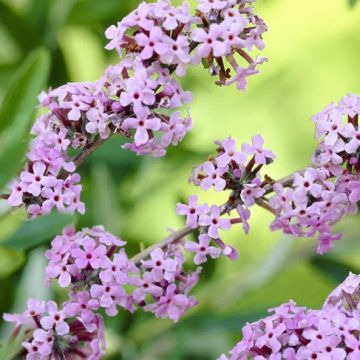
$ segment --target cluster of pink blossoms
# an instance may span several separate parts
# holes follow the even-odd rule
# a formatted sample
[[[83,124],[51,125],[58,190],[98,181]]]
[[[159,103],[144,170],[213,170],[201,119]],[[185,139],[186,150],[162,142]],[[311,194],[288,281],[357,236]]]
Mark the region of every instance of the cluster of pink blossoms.
[[[26,334],[27,340],[22,343],[24,349],[22,354],[26,360],[72,359],[76,358],[80,359],[97,360],[101,359],[104,354],[105,348],[104,327],[102,317],[91,312],[92,306],[91,302],[87,302],[87,299],[83,299],[83,302],[78,304],[78,311],[74,311],[73,304],[65,303],[60,309],[54,301],[41,301],[34,299],[29,299],[27,303],[27,308],[25,312],[21,314],[5,314],[4,319],[10,322],[14,322],[18,328],[22,326],[26,328]],[[80,316],[76,316],[81,313],[87,316],[93,315],[91,322],[85,324]]]
[[[251,324],[247,324],[243,329],[243,338],[230,352],[230,357],[223,355],[218,360],[246,360],[250,358],[256,360],[263,360],[267,359],[274,360],[310,360],[314,359],[321,360],[356,360],[360,358],[360,275],[350,274],[347,279],[330,294],[321,310],[311,310],[304,307],[297,307],[293,301],[270,310],[271,315],[261,320]]]
[[[81,302],[83,298],[91,302],[92,310],[104,308],[107,315],[114,316],[118,313],[119,306],[133,313],[139,305],[146,311],[154,313],[158,317],[167,317],[177,322],[186,311],[197,303],[193,297],[187,296],[192,288],[197,283],[199,270],[193,273],[185,273],[183,267],[185,259],[179,247],[175,245],[168,247],[165,251],[159,248],[152,251],[149,259],[143,260],[137,264],[129,260],[124,248],[125,242],[104,230],[101,225],[90,229],[84,229],[76,234],[73,227],[66,228],[63,235],[57,237],[53,240],[51,249],[46,253],[49,263],[46,270],[48,281],[56,279],[60,287],[70,287],[71,300],[76,303]],[[89,318],[87,313],[80,315],[81,321],[85,324],[92,321],[92,317]]]
[[[245,234],[249,232],[248,220],[250,216],[250,209],[265,193],[264,186],[269,183],[261,177],[259,171],[274,160],[275,156],[272,151],[264,148],[264,140],[259,134],[252,137],[252,144],[242,143],[242,152],[238,150],[235,140],[228,138],[223,141],[217,141],[217,156],[209,158],[206,162],[194,168],[190,181],[206,191],[213,187],[217,191],[231,191],[228,202],[220,207],[216,205],[198,204],[197,196],[193,195],[189,197],[189,204],[178,204],[176,210],[177,214],[186,216],[186,225],[191,229],[200,229],[200,234],[197,242],[187,241],[185,245],[185,250],[196,253],[194,261],[197,265],[206,261],[208,256],[215,258],[222,254],[234,260],[238,257],[236,250],[223,242],[220,238],[219,231],[229,230],[233,224],[242,223]],[[236,208],[238,217],[231,219],[225,216],[230,214]],[[212,240],[216,246],[210,246]]]
[[[5,314],[3,319],[32,330],[31,339],[23,344],[27,360],[56,358],[61,359],[60,354],[95,360],[102,358],[105,343],[102,318],[97,312],[103,309],[108,316],[117,316],[119,306],[133,313],[139,307],[148,312],[154,313],[156,317],[167,318],[178,321],[188,309],[197,304],[197,300],[188,294],[196,284],[201,269],[186,273],[182,267],[186,259],[177,245],[170,246],[164,251],[158,248],[150,253],[150,258],[137,264],[129,260],[123,247],[126,243],[99,226],[77,232],[69,225],[61,235],[54,238],[46,255],[49,261],[46,271],[48,286],[54,278],[62,288],[69,287],[69,300],[63,303],[59,309],[53,301],[47,303],[31,299],[28,303],[28,309],[22,314]]]
[[[81,190],[80,177],[75,171],[80,159],[71,156],[74,152],[80,154],[89,150],[96,141],[100,143],[114,134],[121,134],[134,140],[122,146],[140,155],[164,156],[167,146],[178,144],[192,127],[192,121],[185,106],[191,102],[192,94],[183,90],[173,74],[180,76],[185,75],[186,66],[198,64],[202,59],[211,72],[220,76],[219,84],[226,85],[236,81],[241,89],[246,88],[246,77],[257,72],[255,67],[265,59],[252,60],[246,51],[254,47],[263,48],[262,35],[267,29],[262,19],[254,14],[249,0],[200,1],[196,15],[191,17],[187,1],[180,7],[173,7],[169,0],[160,0],[151,4],[143,3],[115,26],[110,26],[104,35],[112,41],[105,47],[110,50],[116,49],[120,57],[120,63],[107,68],[103,77],[95,82],[71,83],[40,95],[40,105],[48,111],[38,118],[32,130],[35,137],[27,157],[26,167],[18,179],[11,184],[11,193],[7,203],[14,207],[25,205],[30,216],[47,215],[54,207],[60,212],[73,213],[77,211],[82,214],[86,211],[80,199]],[[236,52],[249,62],[248,68],[241,68],[233,57]],[[230,79],[230,69],[225,68],[223,58],[227,59],[237,73]],[[191,53],[197,48],[196,54]]]
[[[259,136],[254,136],[252,145],[243,143],[242,152],[237,150],[235,141],[230,138],[218,143],[217,156],[195,169],[192,180],[207,190],[213,185],[217,191],[228,189],[233,191],[229,201],[220,208],[216,205],[198,204],[196,196],[190,196],[188,205],[178,203],[177,214],[186,215],[189,231],[200,227],[198,242],[179,240],[151,250],[149,255],[136,262],[129,260],[124,248],[125,242],[104,230],[102,226],[84,229],[77,233],[72,226],[67,227],[62,235],[56,236],[46,254],[49,261],[46,271],[48,285],[55,279],[62,288],[69,288],[69,300],[62,304],[59,311],[52,301],[38,316],[32,316],[29,321],[28,311],[21,315],[5,315],[6,320],[34,329],[31,341],[24,343],[27,359],[35,359],[57,354],[64,346],[70,354],[86,355],[91,359],[100,359],[105,343],[102,336],[98,342],[93,341],[97,335],[103,333],[101,316],[96,313],[103,308],[108,316],[117,316],[119,306],[133,313],[138,307],[160,318],[169,318],[176,322],[198,302],[189,292],[197,284],[201,270],[199,266],[193,271],[184,271],[185,258],[183,250],[195,253],[194,264],[199,265],[207,261],[208,256],[216,258],[222,254],[233,260],[237,258],[236,250],[221,240],[219,230],[229,230],[232,224],[242,223],[245,231],[249,232],[247,221],[250,215],[249,209],[264,192],[260,185],[267,183],[260,180],[259,170],[275,158],[271,151],[263,148],[263,139]],[[236,208],[240,218],[228,219],[222,216]],[[43,304],[32,299],[31,303]],[[51,340],[45,341],[45,333]],[[77,342],[71,337],[76,336]]]
[[[341,234],[332,232],[332,226],[345,216],[358,211],[357,203],[360,199],[360,130],[359,126],[360,102],[360,97],[351,94],[342,98],[338,105],[331,104],[313,118],[316,129],[316,137],[320,142],[313,158],[314,167],[307,168],[303,174],[295,174],[291,188],[285,189],[281,184],[275,184],[274,189],[276,196],[270,200],[270,205],[276,210],[277,216],[271,227],[272,231],[280,229],[290,235],[310,237],[317,235],[319,240],[318,252],[322,254],[333,247],[333,240],[341,239]]]
[[[159,0],[155,3],[149,4],[144,2],[139,5],[138,9],[131,13],[116,25],[109,26],[105,34],[110,41],[107,46],[108,50],[116,49],[121,58],[130,52],[136,52],[143,63],[155,63],[162,68],[169,68],[179,76],[185,76],[187,65],[195,65],[202,61],[205,67],[210,69],[210,74],[219,77],[218,85],[229,85],[236,82],[239,89],[246,89],[246,77],[257,73],[256,66],[264,62],[265,58],[252,59],[247,52],[256,47],[261,50],[265,47],[262,38],[263,33],[267,31],[267,27],[263,20],[255,14],[252,6],[253,0],[197,0],[197,10],[195,16],[190,16],[189,5],[185,0],[181,7],[176,8],[172,6],[169,0]],[[235,57],[236,53],[247,63],[247,67],[241,67]],[[231,70],[225,66],[226,60],[236,74],[231,77]],[[195,54],[191,53],[196,50]]]

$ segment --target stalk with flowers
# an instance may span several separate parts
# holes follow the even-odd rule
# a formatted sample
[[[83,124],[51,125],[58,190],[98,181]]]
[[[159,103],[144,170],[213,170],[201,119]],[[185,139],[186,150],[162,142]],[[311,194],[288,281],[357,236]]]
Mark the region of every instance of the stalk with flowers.
[[[298,237],[317,237],[319,254],[330,250],[342,235],[333,232],[333,226],[344,217],[358,211],[357,204],[360,200],[360,146],[359,129],[360,97],[350,94],[313,117],[318,145],[312,159],[313,165],[279,180],[263,173],[263,169],[276,159],[275,153],[265,147],[262,135],[254,135],[250,143],[237,144],[231,137],[215,143],[215,153],[192,171],[190,182],[206,191],[227,192],[227,201],[222,204],[199,203],[196,195],[191,195],[187,204],[178,204],[175,210],[178,215],[185,217],[186,226],[131,258],[126,254],[126,242],[106,231],[101,225],[76,231],[71,225],[53,240],[46,254],[48,265],[45,271],[48,285],[53,281],[69,291],[69,299],[59,306],[52,301],[29,299],[27,310],[22,314],[5,314],[4,318],[27,330],[22,355],[28,359],[101,359],[106,350],[101,309],[109,316],[117,316],[120,307],[132,313],[140,309],[161,318],[169,318],[176,322],[199,301],[190,293],[199,280],[201,265],[209,259],[224,256],[234,261],[238,258],[238,251],[221,239],[222,232],[240,224],[245,234],[250,231],[249,222],[252,206],[259,206],[275,215],[270,228]],[[254,47],[262,50],[264,46],[262,36],[268,26],[254,13],[253,0],[199,0],[195,14],[191,14],[187,2],[174,8],[168,0],[159,0],[153,4],[143,3],[133,12],[106,30],[107,50],[117,50],[121,62],[107,68],[102,78],[96,82],[71,83],[41,94],[38,100],[46,112],[37,119],[32,129],[33,139],[25,167],[17,179],[10,184],[10,193],[2,195],[12,207],[25,206],[30,217],[37,217],[55,211],[62,213],[85,213],[85,205],[81,200],[81,180],[76,168],[112,135],[122,135],[130,140],[123,147],[140,155],[164,156],[168,147],[179,143],[192,128],[192,120],[187,107],[191,100],[191,93],[183,90],[176,77],[185,76],[187,67],[201,64],[214,77],[218,86],[236,85],[241,91],[247,87],[247,77],[258,73],[257,66],[267,60],[263,58],[253,59],[250,54]],[[244,338],[231,353],[231,359],[317,359],[344,359],[349,353],[354,358],[359,338],[359,278],[352,274],[340,290],[335,290],[321,311],[298,308],[291,302],[274,310],[274,315],[244,328]],[[193,268],[185,267],[186,253],[193,254]],[[186,236],[194,231],[198,241],[187,241]]]

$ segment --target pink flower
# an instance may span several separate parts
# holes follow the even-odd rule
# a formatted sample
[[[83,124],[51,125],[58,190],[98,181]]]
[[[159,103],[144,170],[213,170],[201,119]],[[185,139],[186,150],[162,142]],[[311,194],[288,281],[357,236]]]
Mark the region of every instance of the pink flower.
[[[25,171],[21,172],[20,177],[21,180],[28,185],[27,190],[30,193],[35,196],[39,196],[43,187],[52,187],[56,185],[58,180],[53,176],[49,176],[45,175],[46,169],[46,165],[42,162],[38,161],[33,164],[33,172],[29,172]]]
[[[48,301],[46,304],[48,315],[41,318],[40,322],[42,327],[46,330],[51,330],[53,327],[58,335],[63,335],[68,334],[70,330],[69,326],[65,321],[65,314],[63,310],[58,310],[57,304],[53,301]]]
[[[262,165],[270,163],[275,159],[275,156],[271,150],[268,150],[263,148],[264,142],[264,138],[260,135],[256,135],[252,137],[252,145],[248,144],[243,144],[242,147],[242,151],[247,154],[256,156],[255,157],[255,162],[258,164],[262,164]]]
[[[99,277],[103,283],[109,283],[115,280],[117,284],[122,285],[126,284],[128,281],[128,259],[125,250],[121,249],[119,253],[115,254],[112,262],[108,257],[104,257],[101,267],[103,270],[99,273]]]
[[[71,282],[71,277],[77,273],[76,265],[72,264],[68,264],[68,259],[69,255],[67,254],[64,259],[60,262],[56,264],[54,264],[50,262],[46,269],[46,274],[49,279],[54,279],[58,278],[58,282],[60,287],[64,288],[69,286]]]
[[[256,177],[251,183],[245,184],[243,185],[243,189],[241,192],[241,198],[247,207],[254,205],[257,198],[261,198],[264,195],[265,191],[264,189],[260,187],[261,183]]]
[[[294,174],[293,184],[296,188],[294,192],[294,199],[300,202],[307,200],[306,195],[309,193],[315,197],[319,197],[323,189],[322,186],[316,183],[318,176],[316,169],[312,168],[308,168],[303,175],[298,174]]]
[[[101,285],[97,284],[92,285],[90,290],[91,296],[99,302],[100,306],[106,309],[107,315],[111,316],[115,316],[118,312],[117,305],[121,305],[125,306],[127,300],[127,296],[123,288],[114,283],[105,283]]]
[[[195,252],[196,254],[194,258],[194,262],[197,266],[198,265],[207,261],[207,256],[209,256],[213,258],[214,259],[218,257],[219,257],[221,252],[219,248],[212,246],[210,246],[211,239],[208,235],[204,234],[201,234],[198,239],[199,239],[199,243],[196,243],[191,241],[187,241],[184,246],[185,250],[191,252]]]
[[[166,36],[163,32],[160,27],[153,27],[150,31],[149,37],[143,33],[140,33],[134,36],[136,41],[139,46],[143,47],[143,50],[141,52],[141,57],[144,61],[150,58],[155,54],[162,55],[166,54],[169,48],[167,44],[163,42],[163,41]]]
[[[267,346],[275,353],[279,351],[282,345],[281,344],[279,340],[280,336],[283,334],[286,329],[286,325],[282,323],[275,327],[274,326],[273,322],[271,320],[265,321],[267,320],[264,321],[265,325],[265,334],[257,339],[256,343],[255,343],[257,347],[261,348],[265,346]]]
[[[34,338],[33,343],[35,342],[38,348],[38,353],[41,355],[46,356],[50,355],[53,349],[54,337],[52,333],[52,331],[45,331],[42,329],[37,329],[34,331],[33,338]],[[32,350],[34,350],[34,346],[33,345]]]
[[[174,321],[178,321],[184,313],[186,311],[192,307],[196,304],[195,298],[189,298],[185,295],[181,294],[176,294],[176,284],[170,284],[166,290],[166,294],[161,297],[156,305],[155,316],[163,318],[168,317]]]
[[[27,192],[28,185],[25,183],[21,181],[16,181],[12,183],[10,187],[11,191],[10,195],[8,199],[8,203],[9,205],[14,207],[19,206],[23,204],[23,196],[25,192]]]
[[[349,200],[354,203],[358,203],[356,202],[360,201],[360,180],[358,181],[353,181],[349,182],[348,187],[348,188],[350,191]]]
[[[248,234],[250,229],[250,227],[248,221],[250,217],[250,210],[246,207],[239,205],[238,204],[237,211],[241,219],[242,224],[243,228],[245,234]]]
[[[90,265],[94,269],[98,269],[101,265],[105,257],[106,253],[106,246],[102,245],[97,246],[95,240],[89,237],[85,237],[82,242],[83,250],[76,248],[72,250],[71,254],[75,259],[75,263],[79,269],[83,269]]]
[[[198,222],[199,216],[203,215],[207,213],[209,209],[208,205],[206,203],[204,204],[198,205],[198,197],[195,195],[191,195],[189,198],[189,205],[178,203],[176,209],[176,213],[179,215],[186,215],[187,217],[186,221],[186,225],[194,229],[198,226]]]
[[[110,26],[106,29],[105,34],[106,38],[110,40],[110,41],[105,47],[105,49],[110,50],[116,49],[118,52],[120,56],[121,52],[120,46],[126,41],[124,41],[124,37],[126,30],[126,26],[125,26],[120,23],[118,23],[117,26],[113,25]]]
[[[169,281],[172,281],[175,277],[176,272],[177,268],[177,261],[166,256],[163,250],[159,248],[157,248],[150,253],[151,260],[142,261],[142,264],[145,269],[150,269],[153,275],[157,282],[164,278]]]
[[[136,286],[137,288],[133,293],[132,295],[135,301],[139,303],[141,303],[145,298],[146,294],[150,294],[155,298],[160,298],[163,293],[163,289],[161,287],[154,284],[156,281],[152,273],[148,272],[144,273],[144,274],[142,279],[138,277],[131,279],[131,284]]]
[[[84,324],[89,324],[94,321],[95,316],[94,311],[99,308],[99,302],[95,299],[91,299],[90,295],[88,291],[82,291],[78,293],[74,297],[71,302],[67,303],[64,308],[64,311],[68,317],[72,317],[79,316]]]
[[[231,228],[231,224],[229,219],[221,218],[221,211],[219,207],[215,205],[213,205],[210,209],[210,215],[201,215],[200,217],[199,224],[202,226],[208,226],[208,234],[211,238],[215,239],[219,238],[218,230],[220,229],[224,230],[228,230]]]
[[[152,115],[147,107],[143,107],[136,110],[135,112],[137,117],[135,118],[128,118],[124,121],[123,126],[124,130],[131,129],[136,129],[135,135],[134,140],[135,138],[135,145],[142,145],[148,142],[149,138],[149,131],[154,130],[159,130],[161,125],[160,119],[157,118]]]
[[[223,35],[224,31],[222,26],[218,24],[212,23],[209,28],[209,30],[207,33],[204,29],[196,28],[192,33],[192,39],[196,42],[201,43],[196,53],[202,58],[207,58],[211,53],[215,57],[220,57],[226,54],[226,47],[225,43],[221,39]]]
[[[227,167],[230,162],[233,161],[238,165],[244,165],[246,161],[247,157],[246,155],[236,150],[236,143],[234,139],[229,138],[224,141],[221,144],[223,148],[223,153],[216,158],[216,162],[219,167],[223,168]]]
[[[198,5],[197,9],[201,11],[201,12],[208,13],[212,10],[220,10],[224,9],[227,5],[227,1],[223,0],[197,0],[198,4]]]
[[[226,181],[221,177],[226,173],[227,169],[226,168],[216,167],[215,167],[213,163],[209,161],[208,161],[204,163],[202,168],[206,176],[205,177],[201,182],[201,187],[204,191],[208,190],[213,185],[216,191],[221,191],[225,188],[226,184]]]

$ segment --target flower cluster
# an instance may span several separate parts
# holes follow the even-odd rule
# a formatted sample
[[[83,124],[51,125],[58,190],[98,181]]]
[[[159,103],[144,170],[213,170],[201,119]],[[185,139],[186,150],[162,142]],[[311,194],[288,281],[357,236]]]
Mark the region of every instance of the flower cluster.
[[[212,158],[194,170],[192,181],[206,190],[214,187],[216,191],[231,190],[231,194],[227,203],[220,207],[216,205],[199,204],[196,195],[190,196],[188,204],[177,204],[177,214],[186,215],[188,230],[163,245],[156,247],[146,255],[135,261],[129,260],[124,248],[125,242],[117,237],[109,233],[101,226],[86,228],[77,233],[72,225],[65,228],[63,234],[55,237],[51,243],[51,248],[45,253],[49,261],[46,272],[48,286],[55,279],[61,288],[69,288],[69,300],[62,305],[60,310],[53,310],[54,304],[50,305],[52,313],[60,314],[61,319],[75,319],[80,332],[85,332],[88,339],[96,329],[95,325],[99,320],[98,311],[103,308],[108,316],[116,316],[119,306],[133,313],[140,306],[144,311],[153,313],[158,318],[169,318],[176,322],[198,301],[189,293],[198,282],[201,269],[198,265],[206,262],[208,257],[217,258],[222,254],[233,260],[237,258],[237,250],[221,241],[219,231],[230,229],[232,224],[242,223],[245,231],[249,232],[248,220],[250,213],[249,209],[264,193],[262,186],[267,185],[267,181],[261,181],[259,172],[263,165],[271,163],[275,157],[273,153],[263,147],[263,139],[258,135],[253,137],[252,144],[242,144],[242,151],[237,151],[235,141],[230,138],[218,143],[217,156]],[[43,346],[39,343],[38,336],[34,336],[33,345],[25,345],[30,360],[33,353],[43,356]],[[69,328],[69,321],[62,320],[60,327],[55,323],[45,330],[55,332],[60,336],[67,336],[70,330],[62,331]],[[194,262],[197,266],[193,272],[184,269],[185,260],[184,251],[195,253]],[[184,236],[199,227],[198,242],[183,240]],[[64,342],[60,338],[55,345],[51,342],[45,347],[48,353],[59,351],[57,347]],[[235,209],[240,217],[229,219],[223,216]],[[19,315],[7,315],[6,320],[19,319]],[[80,351],[77,346],[69,347],[69,351]],[[35,128],[49,123],[45,122],[36,124]],[[17,325],[27,325],[26,321]]]
[[[255,46],[263,48],[261,37],[266,28],[262,20],[254,14],[249,0],[207,2],[199,1],[197,16],[191,16],[186,1],[179,7],[173,7],[168,0],[159,0],[154,4],[141,3],[138,8],[116,25],[109,26],[105,34],[110,41],[105,48],[117,50],[121,58],[118,64],[109,66],[101,79],[95,82],[70,83],[40,95],[40,106],[46,110],[37,120],[32,130],[34,137],[24,170],[18,179],[12,182],[8,203],[13,207],[25,205],[30,216],[47,215],[54,207],[60,212],[73,213],[77,211],[82,214],[86,211],[80,199],[81,190],[80,177],[74,170],[84,160],[85,156],[113,134],[122,134],[133,141],[123,145],[124,149],[129,149],[139,155],[151,154],[156,157],[165,155],[167,146],[178,144],[192,127],[192,121],[185,106],[191,102],[192,94],[184,90],[173,75],[184,76],[187,65],[199,63],[201,58],[211,68],[212,73],[219,73],[221,85],[237,81],[240,88],[245,88],[246,76],[256,73],[255,66],[264,59],[253,61],[243,48],[250,50]],[[233,56],[236,51],[250,63],[248,68],[240,68]],[[238,74],[230,80],[230,70],[224,67],[223,55],[227,58]],[[197,54],[191,53],[198,47]]]
[[[78,232],[72,226],[68,226],[61,235],[54,238],[46,255],[49,261],[46,271],[47,284],[56,279],[60,287],[69,288],[69,300],[63,303],[59,309],[53,301],[46,302],[29,299],[29,308],[22,314],[5,314],[4,319],[33,330],[31,340],[23,344],[27,360],[48,359],[57,354],[77,355],[87,359],[100,359],[105,347],[102,319],[98,312],[102,308],[109,317],[117,315],[119,306],[133,313],[140,306],[144,311],[154,313],[157,318],[169,318],[176,322],[192,307],[197,304],[197,300],[189,294],[192,288],[197,284],[201,268],[197,268],[195,272],[186,272],[183,268],[185,258],[179,245],[168,245],[165,250],[157,248],[151,252],[149,257],[136,263],[129,260],[124,248],[125,242],[104,230],[102,226],[84,229]]]
[[[190,291],[197,284],[201,268],[197,268],[196,272],[185,272],[183,266],[185,259],[179,244],[168,245],[163,251],[160,247],[152,251],[149,259],[143,260],[139,266],[139,275],[132,277],[131,282],[136,288],[132,295],[134,301],[146,311],[152,313],[159,318],[169,318],[176,322],[191,308],[197,304],[197,300],[193,296],[189,296]]]
[[[176,321],[190,308],[197,303],[196,299],[187,296],[192,288],[197,282],[200,269],[193,273],[186,274],[183,269],[185,259],[178,245],[169,246],[164,250],[157,248],[150,253],[150,258],[143,260],[138,264],[129,261],[124,248],[125,242],[104,230],[101,226],[90,228],[76,233],[73,227],[66,228],[62,236],[57,236],[52,242],[52,248],[45,253],[49,261],[46,271],[48,284],[53,279],[57,280],[60,287],[71,287],[71,300],[75,308],[81,309],[83,303],[90,302],[92,311],[103,307],[107,315],[114,316],[118,313],[118,306],[132,312],[140,305],[145,311],[154,313],[158,317],[168,317]],[[83,323],[92,322],[92,317],[87,311],[80,314]],[[81,304],[80,308],[77,304]]]
[[[297,307],[293,301],[270,310],[271,315],[261,320],[251,324],[247,324],[243,329],[243,338],[230,352],[230,357],[223,355],[218,360],[245,360],[249,358],[257,360],[273,359],[300,360],[318,359],[355,360],[360,358],[360,336],[359,332],[360,326],[360,275],[350,274],[346,280],[330,294],[321,310],[309,310],[303,307]]]
[[[21,314],[5,314],[3,318],[7,321],[16,323],[17,327],[24,326],[27,330],[27,341],[23,342],[24,353],[23,353],[25,360],[41,360],[71,358],[77,357],[82,359],[97,360],[102,358],[104,353],[105,348],[104,327],[101,315],[93,315],[90,321],[85,324],[80,316],[76,316],[80,311],[76,313],[71,308],[71,303],[65,303],[60,309],[54,301],[41,301],[33,299],[29,299],[27,303],[27,310]],[[92,305],[84,300],[81,310],[82,313],[88,312],[92,314],[92,312],[86,308]]]
[[[360,200],[360,130],[358,120],[360,109],[360,97],[351,94],[342,98],[338,105],[331,104],[320,113],[314,116],[316,131],[316,136],[319,141],[319,145],[313,157],[314,167],[307,168],[302,174],[295,174],[291,188],[286,190],[279,184],[274,184],[275,197],[270,200],[270,204],[276,211],[276,219],[270,227],[274,230],[281,229],[286,233],[296,236],[302,236],[311,237],[317,234],[319,239],[318,252],[322,254],[332,248],[334,240],[340,239],[341,235],[332,231],[332,226],[345,216],[358,211],[356,203]]]
[[[106,30],[106,35],[110,41],[106,48],[110,50],[116,49],[121,58],[130,53],[136,53],[143,62],[156,63],[162,67],[168,67],[179,76],[185,76],[187,65],[194,65],[202,61],[205,67],[210,69],[210,74],[219,76],[218,85],[229,85],[236,82],[239,89],[246,89],[246,77],[257,73],[256,66],[264,62],[265,58],[252,59],[247,52],[256,47],[261,50],[265,47],[262,38],[263,33],[267,31],[267,27],[263,20],[255,14],[252,5],[253,1],[245,0],[198,0],[196,16],[190,16],[189,5],[186,1],[178,8],[172,6],[169,0],[159,0],[153,4],[141,3],[138,8],[116,25],[111,26]],[[235,53],[248,63],[246,67],[241,67],[235,59]],[[225,60],[229,63],[236,75],[231,76],[231,70],[225,66]],[[196,49],[195,55],[191,52]]]
[[[242,144],[242,152],[238,150],[235,140],[231,138],[222,141],[217,141],[217,156],[213,157],[201,165],[194,168],[190,181],[195,185],[206,191],[213,187],[217,191],[231,191],[228,201],[222,206],[203,204],[198,204],[198,196],[190,195],[188,204],[178,204],[176,210],[177,214],[186,216],[186,225],[191,229],[199,229],[200,234],[197,242],[187,241],[185,245],[185,250],[196,253],[194,261],[197,265],[206,261],[208,256],[215,258],[222,254],[233,260],[238,256],[236,250],[223,242],[218,231],[229,230],[233,224],[242,223],[245,234],[249,232],[248,220],[250,216],[250,208],[264,196],[265,192],[264,187],[268,182],[262,179],[259,172],[263,166],[271,163],[276,158],[272,151],[264,148],[264,140],[259,134],[252,137],[252,144]],[[224,217],[236,209],[238,217],[231,219]],[[215,246],[209,245],[213,241]]]

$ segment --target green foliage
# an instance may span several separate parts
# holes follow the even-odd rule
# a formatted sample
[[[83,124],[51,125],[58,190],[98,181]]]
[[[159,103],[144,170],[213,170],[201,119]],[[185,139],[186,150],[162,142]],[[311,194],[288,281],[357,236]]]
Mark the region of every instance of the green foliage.
[[[30,137],[29,132],[33,119],[34,110],[37,100],[37,94],[44,89],[48,76],[50,64],[49,56],[47,51],[41,49],[35,51],[28,56],[13,78],[1,106],[0,111],[0,168],[2,169],[0,173],[0,189],[6,184],[22,166],[22,161],[27,150]]]
[[[48,242],[54,237],[62,232],[63,228],[67,225],[71,223],[72,218],[68,215],[63,215],[56,213],[49,215],[38,218],[24,222],[22,226],[3,244],[17,249],[23,250],[27,250],[34,247],[42,245]]]
[[[125,239],[130,253],[138,251],[141,243],[150,244],[166,235],[166,228],[176,229],[183,225],[183,220],[173,214],[176,202],[187,197],[195,189],[186,183],[192,166],[205,160],[214,149],[212,141],[232,135],[238,142],[247,141],[255,133],[263,133],[267,146],[274,149],[279,159],[266,172],[274,178],[279,178],[308,164],[314,148],[312,123],[307,119],[332,100],[338,100],[345,92],[360,92],[357,70],[360,59],[359,52],[354,50],[360,48],[358,10],[355,0],[347,0],[353,7],[352,11],[341,1],[270,0],[257,2],[256,7],[269,24],[269,33],[265,35],[266,48],[264,53],[270,60],[261,70],[261,74],[249,79],[249,90],[243,94],[232,88],[217,88],[205,70],[192,68],[183,82],[185,88],[194,92],[194,101],[191,106],[194,128],[185,141],[161,159],[141,158],[121,149],[122,139],[112,138],[87,160],[80,170],[84,187],[82,198],[87,207],[86,215],[77,217],[78,227],[102,224]],[[226,259],[210,262],[204,266],[199,286],[194,290],[201,303],[176,325],[139,312],[132,316],[122,311],[116,318],[106,318],[109,351],[107,359],[146,360],[214,359],[222,352],[230,348],[239,340],[241,327],[248,321],[253,321],[265,315],[268,307],[293,298],[301,305],[320,307],[326,295],[350,270],[357,271],[360,257],[358,217],[351,217],[339,231],[345,235],[329,257],[315,257],[314,242],[308,239],[281,239],[280,233],[271,233],[267,227],[273,218],[261,210],[253,209],[250,235],[246,238],[238,227],[226,234],[224,240],[240,250],[240,259],[233,263]],[[97,78],[105,63],[116,63],[117,56],[103,50],[105,43],[104,30],[138,5],[138,0],[0,0],[0,100],[4,95],[4,89],[10,90],[4,101],[12,104],[0,112],[0,153],[0,182],[3,186],[19,169],[28,144],[28,132],[37,95],[45,86],[40,84],[41,73],[47,66],[47,56],[40,50],[22,81],[18,72],[10,86],[9,81],[31,50],[45,47],[51,58],[49,86],[54,87],[72,81]],[[49,242],[67,224],[75,221],[72,217],[55,215],[28,221],[21,218],[23,213],[7,214],[6,203],[0,200],[1,235],[0,258],[0,293],[0,312],[22,311],[24,295],[34,291],[37,296],[45,298],[50,294],[38,290],[42,285],[43,268],[38,262]],[[202,201],[221,203],[224,199],[219,194],[199,194]],[[15,345],[0,350],[0,360],[10,360]],[[28,293],[24,291],[20,284],[29,284],[29,278],[35,280]],[[0,322],[0,337],[5,338],[4,326]],[[58,292],[56,297],[63,298],[66,294]],[[315,23],[317,29],[309,34]]]
[[[17,336],[12,336],[2,348],[0,344],[0,360],[12,360],[16,359],[19,354],[21,350],[21,344],[25,336],[25,329],[18,329],[17,333],[12,334]]]
[[[25,261],[25,257],[23,252],[18,250],[14,249],[7,248],[3,246],[0,246],[0,280],[8,276],[17,270],[23,265]]]
[[[348,0],[349,5],[352,7],[353,7],[357,4],[358,0]]]
[[[114,16],[115,13],[118,18],[122,18],[124,16],[136,7],[138,1],[126,2],[122,4],[117,0],[97,1],[99,0],[89,0],[87,1],[77,1],[74,5],[69,14],[68,19],[68,24],[84,24],[88,25],[94,22],[99,22],[106,21]]]

